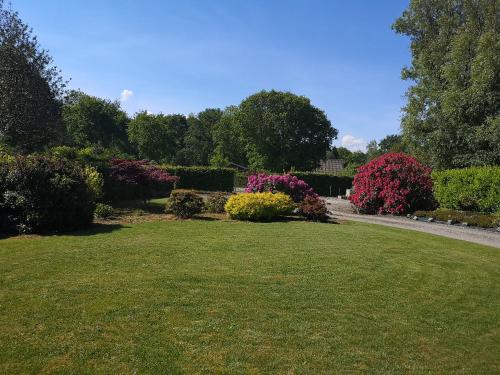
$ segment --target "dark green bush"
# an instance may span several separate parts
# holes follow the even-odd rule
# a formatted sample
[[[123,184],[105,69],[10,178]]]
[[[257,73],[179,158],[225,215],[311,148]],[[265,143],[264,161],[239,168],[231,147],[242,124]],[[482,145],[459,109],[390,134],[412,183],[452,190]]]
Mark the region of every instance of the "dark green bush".
[[[95,170],[85,169],[76,163],[65,160],[43,156],[18,156],[12,160],[0,163],[0,230],[4,232],[19,232],[28,233],[32,232],[63,231],[83,228],[91,224],[93,217],[97,192],[90,182],[88,172],[95,174]]]
[[[441,221],[445,221],[452,220],[459,223],[467,223],[468,225],[481,227],[484,228],[494,228],[500,225],[500,217],[495,215],[483,214],[475,212],[465,211],[460,211],[448,209],[440,208],[433,211],[417,211],[413,214],[419,217],[431,217],[437,220]]]
[[[105,204],[101,203],[97,203],[94,213],[94,217],[102,219],[108,219],[114,216],[114,210],[112,206]]]
[[[294,175],[300,179],[305,181],[308,185],[312,187],[317,194],[324,196],[330,196],[345,195],[346,189],[350,189],[352,186],[353,178],[346,176],[337,176],[326,174],[311,172],[291,172],[292,175]]]
[[[316,196],[306,196],[299,206],[299,214],[303,215],[307,220],[316,221],[328,221],[327,211],[328,213],[326,202],[322,199]]]
[[[201,167],[167,166],[163,166],[163,168],[172,175],[180,177],[180,181],[177,183],[176,187],[180,189],[193,189],[203,191],[221,191],[232,192],[234,187],[235,169],[225,168]]]
[[[224,207],[227,202],[228,198],[228,194],[224,192],[215,192],[210,194],[209,194],[206,202],[205,205],[206,210],[211,213],[224,213],[225,211]]]
[[[463,210],[487,212],[494,212],[500,210],[500,166],[485,166],[461,169],[438,171],[433,172],[432,176],[434,185],[434,194],[436,199],[442,208],[446,208],[458,210]]]
[[[174,190],[169,198],[167,206],[167,210],[169,210],[176,216],[183,219],[192,217],[197,214],[201,213],[204,207],[203,198],[197,194],[193,191],[187,190]]]

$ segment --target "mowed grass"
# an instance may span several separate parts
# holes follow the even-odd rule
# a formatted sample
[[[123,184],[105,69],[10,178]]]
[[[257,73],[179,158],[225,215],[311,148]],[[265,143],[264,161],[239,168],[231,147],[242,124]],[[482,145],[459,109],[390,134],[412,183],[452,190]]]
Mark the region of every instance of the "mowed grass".
[[[372,373],[431,373],[498,374],[500,370],[500,250],[420,233],[358,223],[326,224],[299,222],[259,223],[190,220],[137,223],[124,226],[102,225],[91,231],[61,236],[8,238],[0,241],[0,373],[159,374],[182,373],[267,373],[302,374],[367,372]]]

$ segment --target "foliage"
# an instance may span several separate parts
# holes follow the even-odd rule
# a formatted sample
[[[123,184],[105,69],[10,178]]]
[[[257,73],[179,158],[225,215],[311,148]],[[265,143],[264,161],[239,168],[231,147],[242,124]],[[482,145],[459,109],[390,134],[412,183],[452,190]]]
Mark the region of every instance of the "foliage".
[[[336,176],[327,174],[311,172],[299,172],[295,171],[291,173],[300,179],[304,181],[313,188],[316,193],[322,196],[330,196],[345,195],[347,189],[351,189],[353,182],[353,178],[348,176]]]
[[[0,142],[8,145],[22,152],[30,152],[43,149],[46,145],[53,144],[59,140],[62,134],[62,126],[60,126],[60,101],[65,85],[58,71],[52,64],[52,59],[45,50],[41,49],[36,38],[29,27],[23,23],[16,12],[10,10],[9,4],[0,0]]]
[[[224,192],[215,192],[208,195],[207,200],[205,203],[205,207],[208,212],[213,213],[222,213],[225,211],[224,207],[227,202],[228,198],[228,194]]]
[[[289,174],[279,175],[268,175],[261,173],[248,176],[247,185],[245,192],[249,193],[264,192],[281,192],[290,196],[294,202],[301,202],[306,196],[311,195],[315,196],[316,195],[314,191],[307,183],[293,175]]]
[[[467,223],[468,225],[481,227],[484,228],[494,228],[500,225],[500,218],[494,215],[483,214],[475,212],[465,211],[460,211],[443,208],[440,208],[433,211],[417,211],[413,214],[419,217],[424,217],[433,218],[437,220],[445,222],[449,220],[460,223]]]
[[[347,177],[353,177],[357,172],[357,168],[364,164],[368,161],[367,159],[367,155],[361,151],[355,151],[353,152],[348,149],[344,147],[334,147],[331,151],[327,153],[327,158],[336,159],[340,159],[344,161],[344,168],[340,174]]]
[[[474,167],[461,169],[438,171],[433,172],[432,176],[434,184],[434,195],[441,207],[446,208],[460,210],[467,210],[489,212],[494,212],[500,209],[500,166],[487,166],[483,167]]]
[[[184,148],[177,153],[176,162],[182,165],[208,165],[214,148],[212,134],[213,128],[220,120],[223,112],[219,109],[208,108],[201,112],[196,116],[191,115],[187,119],[187,130],[184,139]]]
[[[409,37],[411,41],[412,63],[409,68],[403,68],[402,77],[415,83],[407,91],[407,101],[402,122],[403,134],[413,154],[438,169],[494,164],[500,164],[500,101],[498,95],[500,79],[500,30],[498,26],[498,0],[453,1],[413,0],[393,27],[397,32]]]
[[[322,199],[316,196],[306,196],[299,206],[299,213],[303,216],[308,220],[317,221],[324,221],[328,220],[327,211],[328,213],[326,202]]]
[[[360,212],[372,214],[376,213],[383,214],[401,214],[417,210],[430,208],[433,204],[431,169],[418,162],[415,158],[403,153],[396,153],[382,155],[360,168],[358,173],[354,178],[354,192],[349,199]]]
[[[398,134],[396,135],[389,135],[384,138],[380,141],[378,145],[378,149],[381,154],[390,153],[396,153],[403,152],[408,153],[408,149],[402,136]]]
[[[84,166],[84,173],[86,178],[86,182],[89,188],[92,192],[95,198],[95,199],[101,199],[103,194],[104,180],[102,174],[98,172],[96,168],[89,166]]]
[[[263,221],[291,214],[294,208],[294,204],[290,196],[280,192],[276,193],[265,192],[261,193],[241,193],[230,196],[225,206],[225,209],[232,219],[255,221]]]
[[[330,147],[331,142],[337,137],[337,130],[332,127],[324,112],[313,106],[308,98],[287,92],[273,91],[262,91],[243,100],[239,107],[237,118],[245,144],[248,163],[252,170],[266,169],[273,171],[289,170],[293,168],[301,170],[309,170],[314,169]]]
[[[127,114],[122,110],[118,101],[113,102],[88,95],[80,91],[71,91],[68,95],[62,108],[62,116],[63,122],[66,128],[70,143],[80,148],[93,146],[104,148],[118,148],[122,150],[128,150],[128,142],[126,130],[129,120]]]
[[[214,151],[210,160],[210,165],[218,167],[229,167],[231,162],[234,163],[247,166],[248,162],[245,151],[246,143],[243,137],[243,133],[238,119],[239,113],[238,107],[234,106],[230,106],[224,110],[219,121],[213,126],[212,135],[213,139]]]
[[[112,206],[105,204],[101,203],[97,203],[95,208],[94,215],[96,218],[103,219],[107,219],[112,218],[114,214],[114,210]]]
[[[88,185],[89,177],[85,170],[75,163],[43,156],[17,156],[13,161],[0,163],[0,226],[3,231],[11,232],[16,230],[23,233],[73,230],[88,226],[92,221],[95,205],[95,188]]]
[[[137,148],[139,157],[156,161],[170,163],[175,162],[177,154],[184,146],[184,137],[188,128],[186,116],[178,114],[172,115],[154,114],[150,114],[146,112],[140,112],[131,120],[128,126],[128,134],[131,144]]]
[[[111,159],[110,164],[109,177],[118,184],[118,189],[128,186],[133,188],[134,193],[138,195],[145,202],[150,199],[158,192],[168,196],[174,185],[179,179],[177,176],[172,176],[164,170],[148,163],[147,161],[143,160]]]
[[[177,187],[183,189],[192,189],[204,191],[224,191],[231,192],[233,191],[235,170],[228,168],[198,167],[170,166],[162,166],[160,167],[173,175],[179,176],[180,180],[177,184]]]
[[[201,213],[204,207],[203,198],[197,194],[193,191],[187,190],[174,190],[171,195],[168,202],[167,207],[174,215],[178,217],[183,219],[190,218],[197,214]]]

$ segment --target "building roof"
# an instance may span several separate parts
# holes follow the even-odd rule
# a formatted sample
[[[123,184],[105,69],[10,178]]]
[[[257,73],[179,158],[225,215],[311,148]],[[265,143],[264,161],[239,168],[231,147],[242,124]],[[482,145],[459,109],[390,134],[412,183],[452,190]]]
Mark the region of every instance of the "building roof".
[[[321,160],[320,162],[320,166],[316,169],[316,173],[317,172],[332,174],[336,174],[340,172],[344,169],[344,161],[340,159],[329,159],[327,160]]]

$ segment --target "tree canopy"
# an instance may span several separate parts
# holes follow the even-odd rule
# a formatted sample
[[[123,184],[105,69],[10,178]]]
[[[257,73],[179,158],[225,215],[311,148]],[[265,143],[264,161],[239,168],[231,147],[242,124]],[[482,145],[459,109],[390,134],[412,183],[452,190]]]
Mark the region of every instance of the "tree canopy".
[[[140,157],[156,161],[161,161],[169,163],[174,163],[178,152],[184,147],[184,137],[188,126],[186,116],[178,114],[171,115],[157,114],[150,114],[144,111],[137,114],[130,122],[128,128],[129,141],[135,146]]]
[[[96,146],[104,148],[115,148],[123,150],[128,150],[128,140],[126,131],[129,120],[127,115],[120,107],[120,103],[116,101],[114,102],[85,94],[80,91],[72,91],[67,97],[62,109],[62,116],[69,139],[70,143],[78,147],[83,147]]]
[[[184,148],[177,153],[177,162],[186,165],[208,165],[214,147],[212,134],[214,126],[218,123],[222,115],[222,110],[213,108],[209,108],[195,115],[190,115],[187,119],[187,129],[184,140]]]
[[[336,137],[338,132],[331,125],[324,112],[313,106],[308,98],[287,92],[272,91],[260,91],[241,102],[236,118],[241,130],[241,134],[246,145],[245,149],[248,162],[253,169],[266,169],[274,171],[289,170],[293,168],[300,170],[309,170],[314,169],[330,147],[331,143]]]
[[[393,26],[396,31],[409,37],[411,41],[412,61],[411,66],[403,69],[402,77],[414,82],[407,93],[407,103],[402,121],[403,134],[411,152],[437,168],[443,168],[500,163],[500,40],[498,15],[500,10],[500,0],[411,0],[409,6]]]
[[[48,145],[57,143],[61,136],[63,129],[60,122],[60,101],[64,92],[65,84],[57,68],[52,65],[52,59],[48,53],[40,47],[37,39],[29,28],[22,22],[17,13],[8,9],[3,0],[0,1],[0,142],[23,152],[30,152],[42,149]]]

